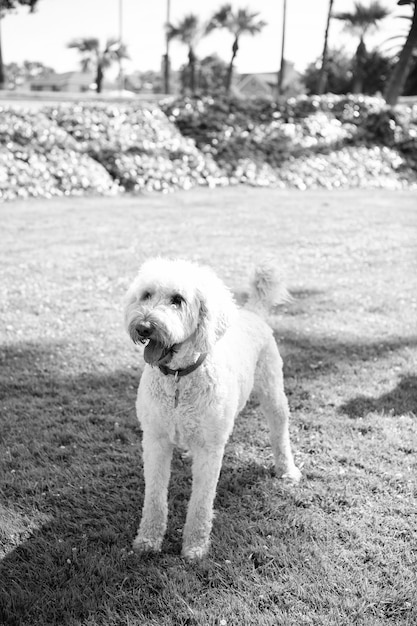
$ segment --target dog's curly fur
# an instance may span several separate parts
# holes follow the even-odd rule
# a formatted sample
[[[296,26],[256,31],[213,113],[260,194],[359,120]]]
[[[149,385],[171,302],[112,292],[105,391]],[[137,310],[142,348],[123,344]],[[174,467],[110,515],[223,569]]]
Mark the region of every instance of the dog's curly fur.
[[[125,312],[126,327],[133,341],[147,343],[144,354],[146,363],[140,382],[137,400],[137,412],[143,431],[143,446],[145,493],[141,524],[133,546],[136,551],[160,551],[167,524],[167,497],[171,459],[174,445],[188,450],[192,457],[193,482],[183,538],[183,556],[192,559],[203,557],[208,550],[213,514],[213,504],[225,446],[233,427],[235,417],[244,406],[254,387],[260,400],[260,405],[268,420],[277,474],[296,482],[302,477],[292,457],[288,429],[289,410],[283,386],[282,362],[271,329],[264,319],[272,305],[285,298],[286,291],[272,266],[265,265],[257,267],[252,281],[249,301],[243,309],[237,307],[230,292],[211,269],[187,261],[156,258],[144,263],[128,291]],[[204,353],[207,357],[198,368],[180,378],[162,371],[167,365],[172,372],[193,365]]]

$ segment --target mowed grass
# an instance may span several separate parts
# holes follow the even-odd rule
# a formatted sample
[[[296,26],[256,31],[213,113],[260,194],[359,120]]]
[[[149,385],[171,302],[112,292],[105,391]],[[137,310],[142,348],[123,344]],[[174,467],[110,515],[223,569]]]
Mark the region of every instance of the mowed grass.
[[[417,624],[417,533],[416,506],[417,402],[417,236],[416,192],[356,191],[305,193],[238,188],[221,190],[196,190],[169,196],[73,199],[9,203],[1,206],[1,342],[0,365],[1,403],[0,440],[1,487],[0,510],[0,624],[38,626],[61,624],[74,626],[327,625]],[[169,527],[161,556],[138,557],[130,549],[139,521],[144,489],[139,430],[134,405],[141,364],[137,350],[129,341],[122,324],[122,297],[140,262],[150,255],[184,256],[212,265],[233,290],[239,302],[244,301],[250,269],[259,258],[272,254],[283,268],[294,300],[271,318],[285,363],[286,388],[292,412],[291,433],[297,463],[303,468],[303,482],[297,487],[286,486],[274,477],[267,428],[252,401],[240,416],[227,449],[218,489],[211,552],[200,564],[188,564],[180,558],[181,534],[190,488],[190,464],[180,453],[175,456],[171,483]]]

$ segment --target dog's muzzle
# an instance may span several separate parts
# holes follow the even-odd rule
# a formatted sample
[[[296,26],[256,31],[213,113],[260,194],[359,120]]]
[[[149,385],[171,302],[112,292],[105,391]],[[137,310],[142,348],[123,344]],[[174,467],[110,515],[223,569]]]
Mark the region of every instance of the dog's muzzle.
[[[144,358],[147,363],[151,365],[156,365],[165,364],[171,360],[174,349],[174,346],[168,346],[158,340],[158,335],[156,332],[156,326],[151,321],[143,320],[143,321],[136,323],[133,327],[132,337],[135,343],[139,342],[145,345],[144,354]]]
[[[147,321],[143,321],[143,322],[138,323],[135,328],[136,332],[139,337],[140,341],[145,341],[151,337],[153,333],[155,328],[153,324],[151,322]]]

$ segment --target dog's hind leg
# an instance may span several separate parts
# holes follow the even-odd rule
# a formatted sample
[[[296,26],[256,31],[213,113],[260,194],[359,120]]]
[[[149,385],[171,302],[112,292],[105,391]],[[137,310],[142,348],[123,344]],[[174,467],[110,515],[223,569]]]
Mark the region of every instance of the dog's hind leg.
[[[133,545],[133,549],[138,552],[150,551],[155,552],[160,550],[166,529],[168,509],[167,496],[173,447],[171,443],[167,440],[144,434],[143,439],[143,451],[145,486],[145,494],[141,521],[138,533]]]
[[[289,433],[289,411],[288,402],[284,390],[282,366],[282,360],[273,337],[263,349],[258,362],[255,377],[255,389],[260,401],[260,407],[267,419],[269,425],[271,444],[274,456],[277,475],[297,483],[301,477],[301,472],[295,465],[291,449]]]

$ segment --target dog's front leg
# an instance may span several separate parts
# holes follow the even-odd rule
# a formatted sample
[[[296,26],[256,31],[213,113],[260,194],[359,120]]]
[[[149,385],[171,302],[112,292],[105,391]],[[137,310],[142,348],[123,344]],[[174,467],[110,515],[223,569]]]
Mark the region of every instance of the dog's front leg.
[[[182,555],[189,560],[201,558],[208,552],[213,515],[213,505],[224,452],[224,445],[213,449],[199,448],[192,450],[193,461],[192,468],[192,491],[187,514],[186,523],[184,529]]]
[[[139,552],[150,551],[160,551],[167,524],[167,516],[168,510],[167,497],[173,446],[167,439],[144,433],[143,438],[143,451],[145,486],[145,494],[141,521],[138,533],[133,545],[134,550]]]

